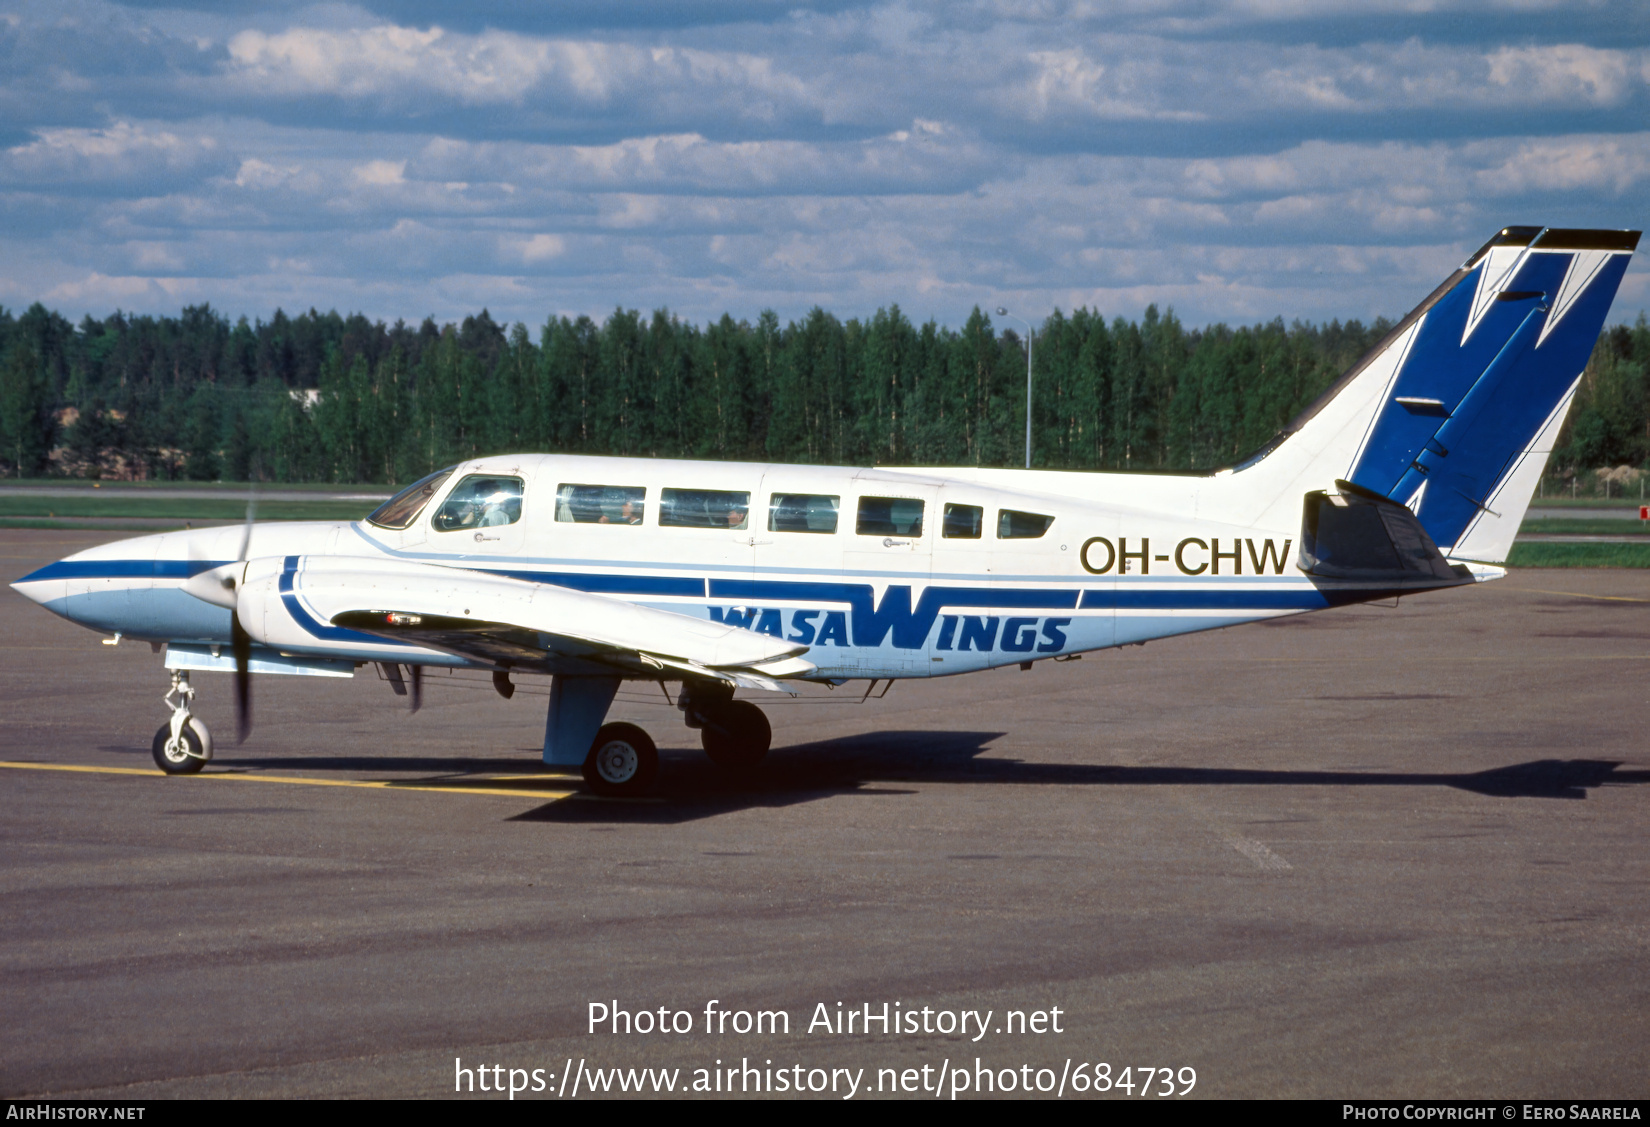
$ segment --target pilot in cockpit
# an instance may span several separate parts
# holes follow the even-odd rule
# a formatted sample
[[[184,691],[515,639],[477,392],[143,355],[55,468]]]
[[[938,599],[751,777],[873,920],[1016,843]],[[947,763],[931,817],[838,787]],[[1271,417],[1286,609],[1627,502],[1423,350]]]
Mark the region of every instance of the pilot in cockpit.
[[[510,518],[502,498],[494,498],[484,503],[483,514],[479,522],[481,526],[490,526],[505,525],[511,523]]]

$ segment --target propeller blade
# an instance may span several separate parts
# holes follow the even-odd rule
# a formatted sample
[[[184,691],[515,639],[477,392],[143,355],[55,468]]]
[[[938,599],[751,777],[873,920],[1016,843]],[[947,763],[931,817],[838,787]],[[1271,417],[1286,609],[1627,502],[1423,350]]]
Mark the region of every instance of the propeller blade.
[[[255,485],[249,486],[246,514],[246,519],[240,549],[237,557],[237,561],[245,561],[248,557],[249,548],[255,519],[257,495]]]
[[[414,714],[421,708],[422,698],[423,665],[409,665],[411,687],[410,696],[410,709]]]
[[[238,615],[238,585],[233,590],[234,605],[231,616],[232,647],[236,665],[235,678],[237,726],[237,744],[244,743],[252,728],[252,710],[250,660],[252,639],[240,622]],[[237,560],[242,563],[247,560],[255,519],[257,495],[255,483],[250,483],[247,502],[246,521]]]
[[[242,626],[237,615],[232,613],[232,647],[236,665],[235,676],[237,723],[237,743],[244,743],[252,728],[251,680],[249,668],[252,638]]]

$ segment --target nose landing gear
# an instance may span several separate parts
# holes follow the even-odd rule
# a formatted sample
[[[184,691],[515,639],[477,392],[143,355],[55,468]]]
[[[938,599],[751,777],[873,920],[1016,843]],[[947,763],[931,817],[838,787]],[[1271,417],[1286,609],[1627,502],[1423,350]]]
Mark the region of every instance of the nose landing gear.
[[[170,721],[156,732],[152,745],[152,755],[158,767],[167,774],[187,774],[199,772],[212,755],[212,738],[204,723],[192,713],[191,706],[195,693],[186,670],[172,670],[170,688],[162,699],[173,711]]]

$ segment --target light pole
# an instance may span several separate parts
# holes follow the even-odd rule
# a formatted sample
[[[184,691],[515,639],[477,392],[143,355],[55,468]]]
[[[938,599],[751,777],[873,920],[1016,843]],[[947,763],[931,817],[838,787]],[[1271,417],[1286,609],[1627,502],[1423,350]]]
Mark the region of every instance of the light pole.
[[[1032,362],[1034,343],[1034,330],[1028,321],[1011,313],[1004,307],[998,306],[997,314],[1022,322],[1027,327],[1027,370],[1025,416],[1026,420],[1025,439],[1025,468],[1031,469],[1032,435]]]

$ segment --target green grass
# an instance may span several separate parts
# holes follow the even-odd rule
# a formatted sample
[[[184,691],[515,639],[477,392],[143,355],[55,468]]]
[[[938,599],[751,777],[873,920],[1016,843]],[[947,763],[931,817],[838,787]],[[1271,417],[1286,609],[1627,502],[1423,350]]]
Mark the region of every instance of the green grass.
[[[1571,519],[1526,519],[1520,527],[1520,533],[1580,535],[1641,536],[1650,537],[1650,522],[1606,518],[1593,520]]]
[[[244,482],[203,482],[182,480],[114,481],[95,481],[79,478],[16,478],[7,476],[0,479],[0,487],[57,488],[69,490],[97,489],[121,492],[125,491],[174,490],[210,491],[245,497],[250,485]],[[259,483],[259,490],[330,493],[370,494],[387,497],[404,487],[405,481],[400,487],[379,483],[355,484],[320,483]]]
[[[244,520],[247,508],[245,497],[203,498],[146,497],[115,493],[111,495],[68,495],[59,497],[38,495],[0,495],[0,517],[139,518],[163,520]],[[330,501],[318,498],[314,501],[262,501],[257,506],[256,515],[259,520],[353,520],[362,518],[377,506],[372,501]]]
[[[1581,496],[1573,499],[1567,495],[1562,496],[1533,497],[1530,502],[1531,508],[1569,508],[1596,509],[1637,508],[1643,504],[1650,504],[1650,497],[1642,501],[1638,498],[1636,488],[1627,496],[1595,497]]]
[[[1508,568],[1650,568],[1650,540],[1643,544],[1595,543],[1518,543],[1513,546],[1507,562]]]

